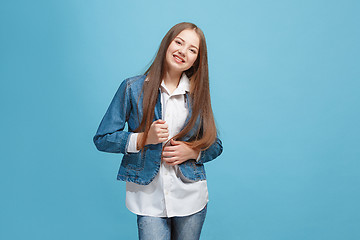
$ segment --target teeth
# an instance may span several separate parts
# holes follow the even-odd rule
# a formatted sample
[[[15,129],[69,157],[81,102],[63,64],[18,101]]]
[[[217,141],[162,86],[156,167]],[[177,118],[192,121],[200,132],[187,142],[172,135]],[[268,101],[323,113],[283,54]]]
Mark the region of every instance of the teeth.
[[[175,58],[182,62],[183,62],[183,60],[176,56],[175,57]]]

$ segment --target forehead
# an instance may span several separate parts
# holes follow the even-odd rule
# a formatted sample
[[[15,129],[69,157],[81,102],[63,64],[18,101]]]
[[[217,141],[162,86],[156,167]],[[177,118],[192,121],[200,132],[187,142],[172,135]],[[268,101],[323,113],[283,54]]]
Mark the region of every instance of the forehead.
[[[191,45],[194,45],[195,47],[199,47],[200,41],[200,39],[198,35],[195,30],[191,29],[186,29],[182,31],[175,37],[178,37],[182,39],[187,43]]]

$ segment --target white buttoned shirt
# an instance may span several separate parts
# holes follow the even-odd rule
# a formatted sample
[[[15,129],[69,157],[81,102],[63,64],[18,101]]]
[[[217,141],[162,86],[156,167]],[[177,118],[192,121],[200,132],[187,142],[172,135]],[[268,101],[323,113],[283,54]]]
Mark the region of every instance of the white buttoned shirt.
[[[193,181],[184,177],[177,165],[171,166],[161,161],[159,172],[151,183],[147,185],[141,185],[130,182],[126,182],[126,206],[132,212],[138,215],[161,217],[188,216],[201,210],[206,206],[208,200],[208,192],[206,180],[198,181]],[[176,89],[171,93],[166,87],[164,81],[160,84],[163,119],[168,125],[169,135],[169,139],[179,133],[184,125],[188,114],[187,104],[185,101],[185,93],[189,91],[190,87],[190,83],[187,76],[183,74]],[[136,147],[137,137],[138,133],[131,133],[127,152],[138,152]]]

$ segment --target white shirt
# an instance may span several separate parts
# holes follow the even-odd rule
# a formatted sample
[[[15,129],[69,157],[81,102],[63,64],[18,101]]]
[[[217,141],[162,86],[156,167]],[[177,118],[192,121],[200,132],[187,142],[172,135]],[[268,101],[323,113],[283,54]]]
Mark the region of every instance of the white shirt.
[[[126,182],[126,206],[132,212],[138,215],[161,217],[186,216],[197,212],[204,208],[208,201],[208,192],[206,180],[198,181],[193,181],[184,177],[177,165],[171,166],[161,162],[160,168],[158,174],[150,184],[146,185],[140,185],[130,182]],[[183,126],[188,115],[187,103],[185,101],[185,92],[189,91],[190,83],[187,76],[183,74],[177,87],[171,95],[163,81],[161,84],[161,98],[163,118],[168,125],[169,135],[169,139],[179,133]],[[139,152],[136,148],[137,133],[131,134],[127,152]]]

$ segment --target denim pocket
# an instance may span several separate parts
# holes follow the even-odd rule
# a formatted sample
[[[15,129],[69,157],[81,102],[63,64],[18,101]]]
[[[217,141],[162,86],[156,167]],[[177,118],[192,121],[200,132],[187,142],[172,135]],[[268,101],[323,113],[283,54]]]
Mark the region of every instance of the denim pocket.
[[[121,165],[126,168],[136,170],[142,170],[144,167],[145,157],[146,149],[143,150],[145,151],[141,151],[137,153],[129,153],[124,155]]]

